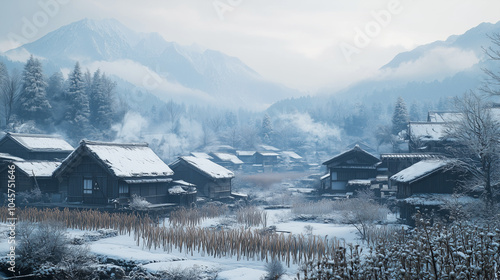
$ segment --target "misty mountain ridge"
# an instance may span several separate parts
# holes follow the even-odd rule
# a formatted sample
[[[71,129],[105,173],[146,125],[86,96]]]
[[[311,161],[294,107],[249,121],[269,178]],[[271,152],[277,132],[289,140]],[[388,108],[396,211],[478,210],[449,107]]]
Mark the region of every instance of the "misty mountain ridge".
[[[140,91],[153,94],[164,101],[171,100],[193,104],[210,104],[228,107],[245,107],[251,109],[263,109],[278,100],[287,97],[301,95],[298,91],[286,87],[266,80],[237,58],[226,55],[218,51],[206,49],[196,45],[184,46],[164,40],[158,33],[141,33],[133,31],[115,19],[96,20],[84,19],[56,29],[35,41],[6,52],[3,57],[9,67],[15,60],[24,63],[20,57],[26,59],[31,54],[42,59],[47,76],[61,70],[69,72],[77,61],[92,70],[99,68],[108,74],[129,82],[138,88],[132,92]]]
[[[362,100],[366,102],[375,102],[383,100],[394,102],[399,95],[409,103],[414,100],[422,102],[434,102],[442,98],[460,95],[469,90],[477,89],[484,82],[485,77],[482,69],[486,68],[493,69],[498,66],[487,58],[483,50],[491,45],[489,34],[500,32],[500,22],[496,23],[482,23],[460,35],[453,35],[442,41],[437,41],[424,45],[419,46],[412,50],[398,54],[389,62],[380,68],[374,77],[365,79],[337,92],[326,89],[320,91],[318,97],[332,96],[339,99],[349,99],[355,102]]]

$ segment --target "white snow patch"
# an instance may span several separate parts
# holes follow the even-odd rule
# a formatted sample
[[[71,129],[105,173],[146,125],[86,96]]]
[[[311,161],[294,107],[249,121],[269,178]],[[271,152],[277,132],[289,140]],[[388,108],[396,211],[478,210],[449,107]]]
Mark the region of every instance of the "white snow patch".
[[[238,269],[229,270],[221,272],[218,275],[218,279],[225,280],[250,280],[259,279],[266,274],[266,272],[261,270],[254,269],[248,268],[236,268]]]

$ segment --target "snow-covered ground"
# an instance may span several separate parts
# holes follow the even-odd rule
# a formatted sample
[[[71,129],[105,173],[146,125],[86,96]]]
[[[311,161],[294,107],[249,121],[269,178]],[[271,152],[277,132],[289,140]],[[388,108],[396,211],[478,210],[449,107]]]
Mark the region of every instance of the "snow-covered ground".
[[[109,259],[123,263],[133,263],[142,267],[151,272],[170,270],[182,271],[189,267],[208,274],[217,274],[217,279],[228,279],[243,280],[260,279],[266,272],[266,262],[252,259],[245,259],[237,260],[237,258],[208,256],[202,253],[181,252],[175,249],[170,252],[166,252],[161,248],[151,249],[143,248],[142,243],[137,245],[132,234],[101,238],[96,241],[88,241],[89,247],[91,252],[97,255],[102,259]],[[360,243],[354,227],[347,225],[316,223],[309,221],[292,221],[289,209],[281,209],[277,210],[266,210],[268,215],[268,226],[274,225],[278,231],[289,232],[293,234],[304,234],[308,233],[306,226],[314,234],[323,237],[327,235],[330,239],[334,237],[349,243]],[[216,226],[222,223],[227,223],[230,218],[224,217],[204,220],[201,226],[206,227]],[[68,237],[73,238],[95,235],[95,232],[68,229]],[[289,268],[284,265],[287,273],[282,279],[293,279],[296,275],[299,265],[291,264]],[[7,238],[0,238],[0,254],[6,254],[8,250]],[[0,232],[7,232],[7,224],[0,224]],[[244,226],[235,224],[234,228]]]

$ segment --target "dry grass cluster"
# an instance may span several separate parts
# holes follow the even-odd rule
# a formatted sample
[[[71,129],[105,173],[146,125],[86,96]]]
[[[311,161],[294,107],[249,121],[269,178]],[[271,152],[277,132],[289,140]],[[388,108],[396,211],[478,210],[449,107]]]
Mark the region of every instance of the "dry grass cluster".
[[[267,214],[265,211],[254,206],[248,206],[250,207],[240,208],[236,213],[236,218],[238,223],[244,224],[249,227],[262,225],[263,227],[267,227]]]
[[[335,239],[321,238],[317,236],[310,236],[286,234],[266,233],[259,230],[240,229],[218,230],[196,227],[147,227],[136,233],[135,237],[138,245],[142,239],[143,246],[149,249],[163,248],[166,252],[175,249],[189,253],[197,252],[216,257],[235,257],[239,260],[243,258],[255,260],[269,260],[276,259],[288,263],[302,263],[327,257],[331,257],[336,255],[341,243]]]
[[[170,212],[169,223],[174,226],[195,226],[200,224],[205,219],[218,217],[223,215],[228,212],[227,205],[208,204],[198,208],[185,208],[183,207],[177,210]]]
[[[154,248],[163,248],[166,252],[175,249],[192,253],[196,251],[211,256],[218,257],[227,256],[241,258],[264,260],[277,259],[289,263],[302,263],[335,256],[341,243],[335,239],[322,238],[311,235],[307,236],[299,235],[270,233],[260,230],[240,229],[222,230],[196,227],[168,227],[159,224],[149,217],[123,213],[109,213],[92,210],[69,210],[25,208],[16,210],[18,220],[34,222],[53,220],[59,221],[69,228],[84,230],[96,230],[102,228],[110,228],[118,230],[120,234],[133,234],[137,244],[149,249]],[[10,218],[7,208],[3,207],[0,211],[0,221],[5,222]]]

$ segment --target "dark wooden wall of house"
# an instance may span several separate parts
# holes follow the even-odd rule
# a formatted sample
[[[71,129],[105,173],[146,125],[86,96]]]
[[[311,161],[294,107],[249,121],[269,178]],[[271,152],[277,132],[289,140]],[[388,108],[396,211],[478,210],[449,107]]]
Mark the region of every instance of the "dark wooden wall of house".
[[[459,180],[458,175],[454,174],[450,171],[444,172],[437,172],[411,184],[405,183],[397,183],[398,189],[397,198],[405,198],[410,196],[414,194],[433,193],[442,194],[452,194],[456,188],[458,184]]]
[[[135,194],[144,198],[149,202],[154,204],[165,203],[167,202],[167,199],[169,183],[143,183],[139,184],[129,184],[129,191],[131,196]]]
[[[346,181],[356,179],[366,179],[375,178],[377,174],[377,173],[376,169],[367,169],[345,168],[333,168],[332,167],[331,172],[337,172],[337,180],[333,180],[336,181]]]
[[[115,177],[111,175],[94,160],[87,156],[83,156],[80,163],[74,169],[71,173],[63,175],[68,177],[68,186],[67,184],[68,198],[68,202],[82,202],[90,204],[107,204],[109,199],[118,197],[118,181]],[[87,178],[92,179],[93,185],[97,182],[99,186],[99,190],[95,191],[91,194],[85,194],[84,196],[83,189],[84,179]]]
[[[258,164],[266,164],[273,165],[277,164],[278,160],[277,161],[277,156],[264,156],[258,153],[257,153],[253,156],[255,156],[255,163]]]

